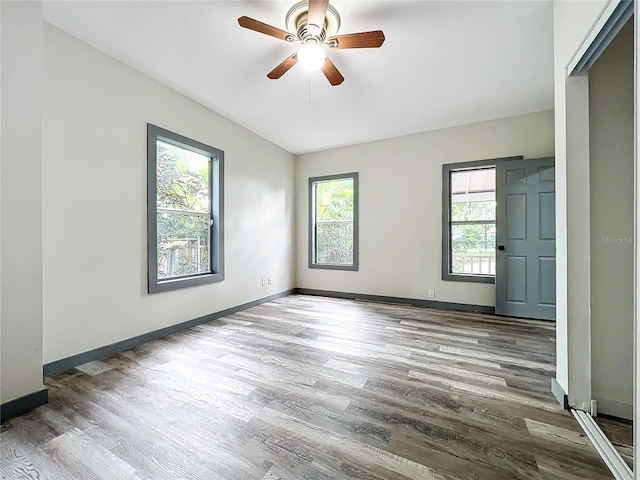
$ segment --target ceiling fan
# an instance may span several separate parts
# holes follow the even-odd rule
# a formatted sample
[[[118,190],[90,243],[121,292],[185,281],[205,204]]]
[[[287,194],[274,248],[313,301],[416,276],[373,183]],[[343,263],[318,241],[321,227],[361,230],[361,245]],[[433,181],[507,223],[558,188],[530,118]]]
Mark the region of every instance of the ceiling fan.
[[[302,43],[301,48],[290,56],[268,73],[267,77],[271,79],[278,79],[298,62],[303,69],[311,71],[321,70],[332,86],[340,85],[345,79],[330,59],[326,54],[323,46],[333,49],[366,48],[379,48],[385,40],[384,33],[380,30],[341,35],[337,35],[340,25],[340,17],[336,9],[329,4],[329,0],[302,0],[292,6],[286,14],[285,21],[288,32],[246,16],[238,18],[239,26],[292,43]]]

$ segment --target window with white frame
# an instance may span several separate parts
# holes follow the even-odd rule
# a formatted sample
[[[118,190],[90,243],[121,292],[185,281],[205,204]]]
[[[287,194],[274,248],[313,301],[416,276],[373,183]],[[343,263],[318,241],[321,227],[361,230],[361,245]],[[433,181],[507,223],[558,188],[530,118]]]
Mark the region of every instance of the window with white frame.
[[[224,277],[222,185],[224,153],[220,150],[148,123],[148,288],[151,293],[222,281]]]

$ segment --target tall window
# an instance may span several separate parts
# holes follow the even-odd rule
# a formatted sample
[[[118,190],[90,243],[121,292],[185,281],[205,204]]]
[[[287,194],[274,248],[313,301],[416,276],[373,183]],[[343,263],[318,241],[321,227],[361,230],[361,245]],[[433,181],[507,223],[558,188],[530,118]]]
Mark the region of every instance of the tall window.
[[[319,268],[349,270],[358,270],[358,173],[347,174],[318,177],[309,179],[310,230],[309,235],[309,268]]]
[[[148,123],[148,257],[149,293],[159,292],[224,280],[223,262],[222,186],[224,153],[220,150],[152,125]]]
[[[495,256],[496,222],[496,191],[495,160],[489,164],[482,162],[473,162],[472,167],[467,164],[443,165],[443,202],[446,194],[446,203],[442,204],[446,210],[443,215],[443,279],[448,280],[484,281],[493,283],[496,270]]]

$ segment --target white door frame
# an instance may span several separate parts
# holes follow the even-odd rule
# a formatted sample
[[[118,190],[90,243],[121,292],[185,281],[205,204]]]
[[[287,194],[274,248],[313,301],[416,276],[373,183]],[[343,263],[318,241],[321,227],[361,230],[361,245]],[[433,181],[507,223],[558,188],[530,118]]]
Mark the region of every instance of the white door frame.
[[[633,444],[634,471],[628,477],[623,473],[615,477],[619,479],[628,478],[640,480],[640,427],[638,423],[640,416],[640,282],[640,84],[640,32],[638,32],[640,13],[640,0],[633,0],[632,10],[635,24],[634,33],[634,53],[635,57],[634,68],[634,184],[634,276],[634,304],[633,311],[634,335],[633,414],[634,425]],[[567,75],[573,75],[587,72],[589,68],[606,48],[627,20],[630,12],[629,0],[610,0],[605,7],[567,66]],[[582,412],[577,412],[576,416],[581,424],[586,421],[584,428],[589,430],[592,426],[589,422],[590,417]]]
[[[636,0],[634,10],[635,19],[634,38],[635,63],[634,68],[634,78],[635,120],[634,131],[635,135],[634,152],[634,160],[635,176],[634,187],[635,209],[634,215],[635,219],[634,268],[634,388],[633,400],[634,404],[634,428],[633,439],[634,479],[640,480],[640,428],[638,424],[640,417],[640,303],[640,185],[640,62],[640,34],[639,30],[640,24],[640,2]]]

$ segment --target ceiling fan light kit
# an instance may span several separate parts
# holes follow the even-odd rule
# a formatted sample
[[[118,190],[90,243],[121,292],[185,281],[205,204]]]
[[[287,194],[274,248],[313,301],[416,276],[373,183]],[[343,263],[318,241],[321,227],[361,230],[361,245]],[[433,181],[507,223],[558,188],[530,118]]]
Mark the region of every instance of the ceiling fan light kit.
[[[304,43],[297,53],[297,58],[300,65],[305,71],[313,72],[321,69],[325,61],[326,55],[321,45],[312,39]]]
[[[293,5],[285,15],[285,24],[288,31],[282,30],[246,16],[240,17],[238,21],[240,26],[261,33],[289,42],[302,43],[301,47],[297,53],[292,54],[266,76],[271,79],[278,79],[298,62],[304,70],[311,71],[321,70],[331,85],[336,86],[343,82],[344,78],[327,55],[323,46],[333,49],[364,48],[379,48],[386,38],[381,30],[342,35],[337,35],[340,25],[340,17],[336,9],[326,0],[302,0]]]

